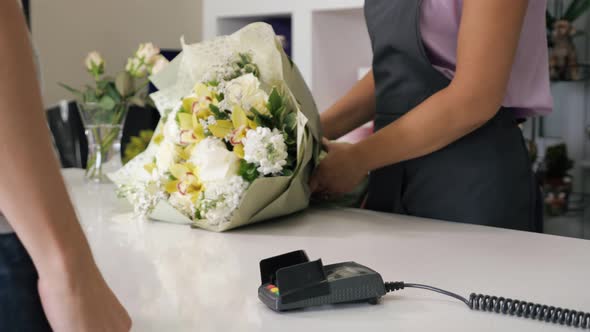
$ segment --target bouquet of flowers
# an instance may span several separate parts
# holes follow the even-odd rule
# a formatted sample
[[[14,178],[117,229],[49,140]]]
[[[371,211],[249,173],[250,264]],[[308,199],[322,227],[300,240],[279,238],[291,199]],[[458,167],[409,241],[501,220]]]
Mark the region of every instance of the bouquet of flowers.
[[[117,184],[120,194],[130,200],[137,214],[168,222],[185,223],[215,231],[222,231],[295,212],[308,206],[310,193],[307,185],[310,174],[318,161],[320,149],[320,132],[318,112],[310,92],[297,68],[284,52],[278,39],[269,24],[255,23],[231,35],[194,45],[183,44],[183,51],[168,67],[150,78],[159,91],[151,95],[163,117],[147,149],[110,178]]]

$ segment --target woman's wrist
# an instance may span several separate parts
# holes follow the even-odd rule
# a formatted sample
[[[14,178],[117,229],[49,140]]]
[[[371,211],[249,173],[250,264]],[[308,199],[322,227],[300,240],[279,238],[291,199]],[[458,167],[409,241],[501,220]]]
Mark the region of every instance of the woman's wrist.
[[[44,246],[40,251],[40,257],[33,257],[38,271],[41,278],[57,282],[73,282],[80,272],[95,268],[96,265],[90,249],[82,231],[76,221],[72,221],[72,226],[62,233],[56,234],[56,236],[48,236]]]
[[[366,143],[366,139],[361,141],[354,144],[350,147],[352,154],[358,163],[358,166],[361,171],[365,173],[369,173],[376,169],[372,166],[374,157],[372,151],[375,150],[370,148],[369,144]]]

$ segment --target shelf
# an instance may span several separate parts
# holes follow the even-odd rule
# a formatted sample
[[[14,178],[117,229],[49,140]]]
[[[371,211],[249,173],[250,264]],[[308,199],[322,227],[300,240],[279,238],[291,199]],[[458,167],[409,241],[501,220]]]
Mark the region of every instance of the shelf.
[[[313,92],[320,110],[324,110],[345,94],[358,80],[359,70],[370,66],[372,59],[371,46],[362,9],[349,9],[347,10],[326,10],[313,12],[312,17],[312,80]]]

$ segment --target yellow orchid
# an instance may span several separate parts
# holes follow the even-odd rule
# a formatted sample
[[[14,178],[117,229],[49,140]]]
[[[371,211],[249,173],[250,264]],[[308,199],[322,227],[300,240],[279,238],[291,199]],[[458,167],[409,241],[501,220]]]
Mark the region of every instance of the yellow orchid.
[[[196,202],[200,194],[204,188],[198,176],[198,172],[195,166],[189,163],[184,164],[173,164],[170,168],[170,172],[174,178],[174,179],[165,184],[165,191],[170,194],[174,193],[178,193],[182,195],[190,195],[191,201]]]
[[[244,156],[244,151],[242,143],[242,139],[245,137],[248,130],[257,128],[256,123],[248,118],[246,111],[241,106],[234,106],[231,116],[231,120],[217,120],[215,124],[208,125],[208,128],[212,135],[221,139],[229,138],[230,143],[234,146],[234,152],[238,157],[243,158]]]
[[[205,134],[204,127],[200,123],[198,118],[196,114],[184,113],[178,113],[179,126],[181,130],[180,135],[180,141],[181,145],[186,146],[196,144],[205,138]]]
[[[214,114],[210,109],[211,104],[218,106],[219,102],[216,97],[212,90],[203,83],[197,83],[194,89],[194,95],[183,99],[183,107],[185,111],[191,113],[196,114],[198,119],[205,119]]]

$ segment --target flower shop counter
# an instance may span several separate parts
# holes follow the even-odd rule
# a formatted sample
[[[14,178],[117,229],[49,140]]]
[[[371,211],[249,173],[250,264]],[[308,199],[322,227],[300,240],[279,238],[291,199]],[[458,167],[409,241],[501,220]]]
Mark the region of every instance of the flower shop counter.
[[[590,241],[580,240],[485,227],[435,221],[349,209],[313,209],[286,218],[220,234],[172,224],[134,221],[127,203],[117,199],[113,185],[86,185],[81,170],[64,170],[64,175],[100,269],[133,318],[135,331],[360,331],[567,331],[567,327],[494,314],[472,311],[459,301],[420,290],[408,289],[385,296],[377,306],[364,303],[319,308],[276,314],[258,300],[257,289],[260,284],[259,263],[261,259],[299,249],[305,249],[312,260],[320,258],[327,264],[345,261],[355,261],[378,271],[386,281],[402,281],[429,284],[467,296],[472,292],[497,295],[586,311],[590,311],[590,298],[587,287],[590,276]]]

